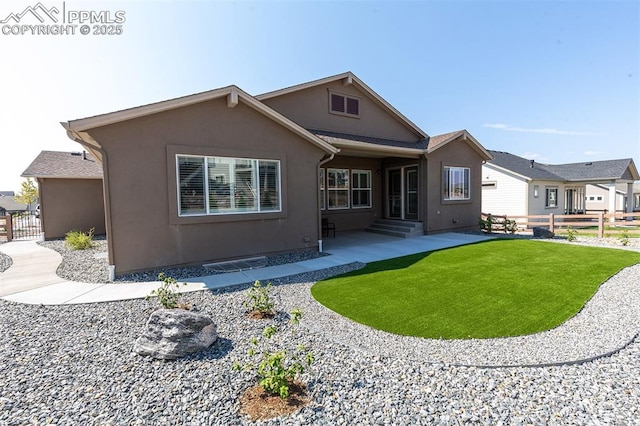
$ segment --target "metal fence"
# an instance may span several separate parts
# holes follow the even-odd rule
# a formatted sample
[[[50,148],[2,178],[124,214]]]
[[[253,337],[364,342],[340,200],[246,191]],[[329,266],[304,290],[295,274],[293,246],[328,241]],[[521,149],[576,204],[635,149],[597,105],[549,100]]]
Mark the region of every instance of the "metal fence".
[[[43,234],[40,217],[36,212],[24,212],[0,217],[0,236],[5,237],[7,241],[16,240],[20,240],[37,239],[42,238]]]

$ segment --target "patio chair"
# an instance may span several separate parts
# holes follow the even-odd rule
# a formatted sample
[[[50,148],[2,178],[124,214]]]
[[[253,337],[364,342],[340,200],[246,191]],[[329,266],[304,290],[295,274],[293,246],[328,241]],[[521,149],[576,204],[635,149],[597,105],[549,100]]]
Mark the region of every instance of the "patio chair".
[[[322,218],[321,224],[322,226],[322,233],[323,237],[325,236],[329,237],[329,232],[333,232],[333,236],[335,239],[335,224],[328,221],[328,218]]]

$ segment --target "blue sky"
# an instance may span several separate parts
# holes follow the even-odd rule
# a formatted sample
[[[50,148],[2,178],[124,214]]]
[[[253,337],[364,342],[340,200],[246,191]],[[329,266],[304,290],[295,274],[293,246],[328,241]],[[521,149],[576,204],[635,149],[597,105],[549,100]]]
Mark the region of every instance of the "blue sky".
[[[0,190],[19,190],[20,175],[41,150],[81,150],[80,146],[68,140],[59,122],[104,113],[234,84],[254,95],[350,70],[431,136],[465,128],[488,149],[502,150],[551,164],[632,157],[640,166],[640,1],[449,1],[367,2],[363,1],[191,2],[64,2],[65,10],[125,12],[122,35],[0,35],[0,53],[3,59],[0,77],[0,140],[3,150],[11,149],[11,161],[0,161]],[[0,2],[0,20],[38,2],[12,0]],[[62,9],[62,1],[40,0],[45,7]]]

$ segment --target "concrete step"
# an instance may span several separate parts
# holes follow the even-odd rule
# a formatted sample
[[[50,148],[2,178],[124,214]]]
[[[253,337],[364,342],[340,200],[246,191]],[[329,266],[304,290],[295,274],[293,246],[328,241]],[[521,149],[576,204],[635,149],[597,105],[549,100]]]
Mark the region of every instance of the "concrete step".
[[[374,223],[376,224],[380,224],[400,226],[414,228],[418,228],[422,229],[424,227],[423,226],[422,222],[406,221],[401,220],[385,219],[376,219]]]
[[[408,238],[416,236],[423,235],[423,227],[422,222],[415,222],[396,220],[378,219],[365,230],[369,232],[387,235],[404,238]]]

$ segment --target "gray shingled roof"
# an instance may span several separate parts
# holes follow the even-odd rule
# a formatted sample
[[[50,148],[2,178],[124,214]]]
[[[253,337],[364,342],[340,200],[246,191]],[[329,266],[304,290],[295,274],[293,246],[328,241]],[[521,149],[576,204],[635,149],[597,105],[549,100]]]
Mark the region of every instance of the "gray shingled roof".
[[[102,164],[98,161],[89,153],[77,153],[53,151],[42,151],[22,174],[23,177],[46,178],[72,178],[99,179],[103,177]]]
[[[427,140],[425,139],[415,142],[406,142],[386,139],[355,135],[343,133],[312,129],[306,129],[310,132],[330,143],[337,142],[341,140],[362,142],[371,144],[396,147],[417,149],[421,150],[426,149],[427,144]]]
[[[611,160],[576,163],[556,165],[551,165],[545,166],[551,171],[571,181],[602,179],[618,179],[635,180],[629,170],[633,159],[619,159],[617,160]]]
[[[513,172],[531,179],[541,180],[564,181],[589,181],[623,179],[626,180],[635,180],[639,178],[633,174],[638,174],[632,159],[609,160],[555,165],[545,164],[526,159],[509,153],[498,151],[489,151],[495,158],[488,162]]]
[[[491,150],[489,151],[494,157],[494,159],[487,162],[498,166],[531,179],[539,180],[564,181],[565,179],[547,170],[543,164],[526,159],[509,153]]]
[[[27,210],[28,205],[20,203],[15,200],[13,196],[0,196],[0,210],[4,210],[12,212],[17,211],[23,211]]]

